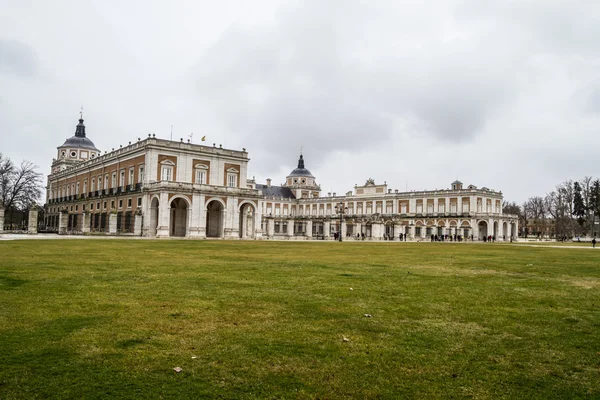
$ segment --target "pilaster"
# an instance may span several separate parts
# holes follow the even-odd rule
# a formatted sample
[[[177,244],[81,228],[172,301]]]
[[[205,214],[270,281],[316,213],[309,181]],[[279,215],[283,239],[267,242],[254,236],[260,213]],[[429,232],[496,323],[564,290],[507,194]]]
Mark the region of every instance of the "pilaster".
[[[90,213],[86,212],[82,212],[82,216],[81,214],[82,220],[82,232],[84,235],[90,233]]]
[[[109,234],[116,234],[117,232],[117,213],[111,211],[109,214]]]
[[[38,232],[38,212],[37,207],[34,206],[29,212],[28,227],[28,234],[37,234]]]
[[[140,212],[136,212],[134,216],[134,235],[137,236],[141,236],[142,234],[142,213]]]

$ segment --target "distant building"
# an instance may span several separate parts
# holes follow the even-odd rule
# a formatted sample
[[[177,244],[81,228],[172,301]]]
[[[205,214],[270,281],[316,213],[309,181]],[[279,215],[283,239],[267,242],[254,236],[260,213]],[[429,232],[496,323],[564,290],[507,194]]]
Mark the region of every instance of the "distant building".
[[[46,227],[61,233],[92,233],[138,235],[152,237],[229,238],[256,239],[262,238],[301,239],[329,239],[340,234],[344,239],[389,240],[429,240],[432,236],[482,239],[486,236],[494,236],[499,240],[516,237],[518,230],[518,216],[502,214],[502,193],[470,185],[465,189],[460,181],[453,182],[450,189],[412,192],[391,191],[386,184],[378,184],[372,179],[341,196],[332,193],[322,196],[321,189],[312,173],[306,167],[301,153],[297,167],[286,178],[285,185],[273,186],[270,179],[263,185],[247,179],[249,158],[245,148],[241,151],[148,137],[102,154],[86,136],[84,121],[80,118],[75,135],[60,145],[47,182]]]

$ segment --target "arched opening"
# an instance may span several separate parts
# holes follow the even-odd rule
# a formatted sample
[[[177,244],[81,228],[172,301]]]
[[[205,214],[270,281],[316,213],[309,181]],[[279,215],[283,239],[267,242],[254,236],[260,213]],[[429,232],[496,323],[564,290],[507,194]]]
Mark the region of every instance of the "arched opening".
[[[445,228],[445,222],[443,221],[439,221],[438,223],[436,235],[437,234],[439,238],[443,237],[445,234],[444,230]]]
[[[176,198],[171,202],[170,217],[170,236],[177,237],[185,237],[187,232],[187,212],[188,210],[187,203],[184,199],[180,198]]]
[[[460,232],[463,237],[464,240],[469,240],[471,235],[472,235],[470,222],[466,221],[463,221],[461,225],[461,232]]]
[[[255,237],[255,225],[256,211],[254,205],[250,203],[245,203],[240,207],[239,230],[239,234],[240,238],[245,239],[251,239]]]
[[[206,224],[206,237],[221,238],[224,236],[224,208],[221,202],[213,200],[208,203],[207,209]]]
[[[158,210],[159,206],[159,202],[158,198],[155,197],[151,202],[150,212],[149,229],[149,236],[151,237],[155,237],[157,233],[158,219],[159,214]]]
[[[517,236],[516,225],[514,222],[512,223],[511,224],[511,231],[510,235],[513,239]]]
[[[385,234],[384,238],[387,240],[391,240],[394,238],[395,234],[394,226],[393,222],[389,221],[388,220],[385,224]]]
[[[503,233],[503,240],[508,240],[509,236],[508,231],[508,224],[509,223],[505,222],[503,224],[502,235]]]
[[[487,222],[483,221],[480,221],[478,224],[478,234],[479,232],[478,238],[479,240],[483,240],[483,238],[488,236],[488,226]]]

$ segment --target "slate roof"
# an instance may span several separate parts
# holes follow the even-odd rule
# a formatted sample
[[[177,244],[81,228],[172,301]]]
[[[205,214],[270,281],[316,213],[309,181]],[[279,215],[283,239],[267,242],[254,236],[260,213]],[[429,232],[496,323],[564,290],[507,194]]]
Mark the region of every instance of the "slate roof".
[[[304,163],[303,156],[301,153],[300,155],[297,168],[292,171],[288,176],[289,177],[297,176],[308,177],[314,177],[309,170],[305,168]]]
[[[61,147],[82,148],[97,151],[99,151],[91,140],[86,137],[85,129],[85,125],[82,123],[85,121],[81,118],[78,125],[77,124],[75,135],[66,140]]]
[[[272,186],[268,187],[267,185],[261,184],[256,184],[256,189],[261,190],[264,196],[269,197],[277,197],[290,198],[295,199],[295,196],[290,188],[285,187],[281,186]]]

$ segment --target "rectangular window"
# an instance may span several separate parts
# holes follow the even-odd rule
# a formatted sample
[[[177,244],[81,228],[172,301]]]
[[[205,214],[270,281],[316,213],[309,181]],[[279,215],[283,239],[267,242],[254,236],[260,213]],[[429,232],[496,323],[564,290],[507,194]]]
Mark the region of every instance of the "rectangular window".
[[[134,183],[134,169],[132,168],[130,168],[129,173],[129,178],[128,183],[129,185],[133,185]]]
[[[80,184],[78,181],[76,185],[76,190],[75,194],[77,195],[79,194]]]
[[[125,185],[125,172],[126,171],[122,170],[120,172],[120,180],[119,185],[120,187],[124,187]]]
[[[116,172],[113,172],[112,175],[112,186],[110,187],[115,188],[116,188]]]
[[[94,192],[95,190],[95,178],[92,178],[91,183],[91,191]]]
[[[118,205],[119,203],[119,208],[120,210],[123,206],[123,201],[124,200],[120,199]]]
[[[78,211],[78,205],[75,206],[75,211]]]
[[[107,189],[108,189],[109,184],[108,186],[109,179],[108,175],[109,174],[105,175],[104,183],[104,187],[102,188]]]
[[[229,188],[230,187],[237,187],[237,175],[235,174],[229,174],[227,175],[228,179],[227,180]]]
[[[198,169],[196,171],[196,183],[199,184],[206,184],[206,171]]]
[[[88,190],[87,189],[87,180],[84,180],[83,187],[83,193],[86,194],[87,194]]]
[[[140,207],[142,206],[142,199],[140,196],[137,200],[137,206]]]
[[[127,207],[130,208],[132,207],[132,200],[133,199],[129,198],[127,203]]]
[[[139,169],[138,183],[143,183],[144,181],[144,166],[140,166]]]
[[[113,199],[111,202],[111,209],[114,209],[115,207],[115,202]]]
[[[90,206],[90,210],[93,211],[94,209],[94,203],[91,203]]]
[[[86,204],[82,205],[82,211],[85,211],[86,209],[86,205],[84,205]]]
[[[173,171],[172,167],[168,166],[164,166],[163,165],[162,170],[161,180],[167,181],[171,181],[172,179],[172,171]]]

